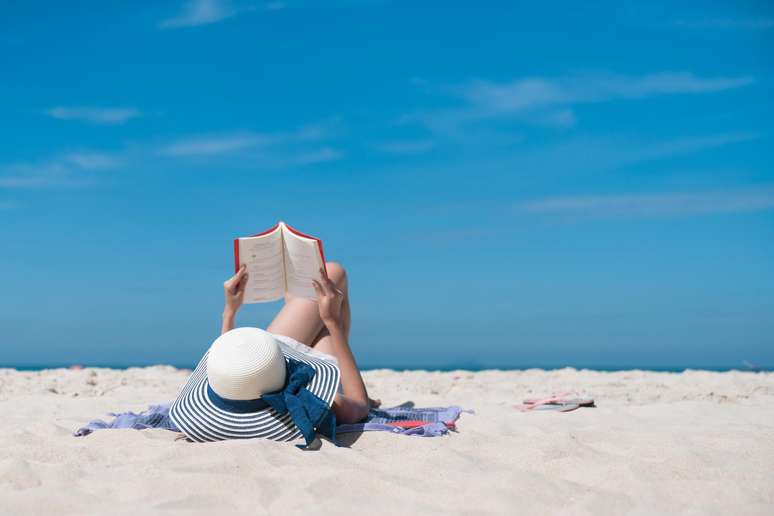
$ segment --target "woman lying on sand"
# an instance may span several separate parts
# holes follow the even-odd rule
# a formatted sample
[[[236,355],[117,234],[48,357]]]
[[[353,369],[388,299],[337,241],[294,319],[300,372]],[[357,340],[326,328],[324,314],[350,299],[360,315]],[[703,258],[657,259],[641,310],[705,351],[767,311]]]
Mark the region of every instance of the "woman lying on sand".
[[[355,423],[366,417],[370,406],[379,406],[380,401],[370,399],[348,342],[351,322],[347,275],[343,267],[337,262],[326,262],[327,275],[321,282],[313,281],[319,301],[285,295],[285,303],[266,330],[279,340],[302,352],[332,356],[337,360],[340,373],[340,388],[334,399],[332,408],[339,423]],[[243,265],[236,274],[224,283],[225,303],[221,335],[235,328],[236,315],[242,304],[248,277],[247,269]]]
[[[119,414],[109,424],[96,419],[75,432],[76,437],[86,435],[99,428],[163,428],[183,433],[191,441],[206,442],[234,439],[263,438],[279,441],[290,441],[303,436],[306,448],[313,443],[318,433],[328,436],[335,445],[338,425],[358,423],[369,415],[369,409],[380,405],[379,401],[370,399],[348,342],[351,320],[346,273],[339,264],[328,262],[319,281],[312,280],[317,300],[287,295],[283,307],[266,330],[248,327],[235,328],[235,320],[245,296],[249,274],[244,266],[224,284],[225,303],[221,334],[209,347],[174,401],[169,404],[154,405],[141,414],[130,412]]]
[[[378,406],[379,402],[370,400],[348,342],[351,319],[346,272],[338,263],[327,263],[319,281],[312,280],[317,300],[288,295],[282,308],[266,330],[247,327],[235,328],[236,315],[244,300],[248,277],[245,266],[224,283],[225,304],[221,335],[212,343],[169,410],[169,417],[175,428],[192,440],[200,442],[258,437],[284,441],[303,436],[308,447],[318,432],[328,436],[335,442],[335,428],[340,423],[357,423],[368,415],[370,406]]]

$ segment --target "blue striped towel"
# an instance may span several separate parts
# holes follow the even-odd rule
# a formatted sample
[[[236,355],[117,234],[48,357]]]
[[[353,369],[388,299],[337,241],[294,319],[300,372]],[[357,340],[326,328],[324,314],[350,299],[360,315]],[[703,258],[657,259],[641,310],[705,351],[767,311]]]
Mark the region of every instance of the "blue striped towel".
[[[445,434],[452,428],[462,412],[468,412],[456,406],[427,408],[415,408],[412,401],[395,407],[382,409],[372,408],[366,420],[359,423],[337,425],[336,433],[375,431],[388,431],[405,435],[432,437]],[[85,436],[98,429],[134,429],[159,428],[178,432],[180,431],[169,417],[170,403],[151,405],[146,411],[139,413],[132,412],[110,413],[114,418],[110,421],[94,420],[74,432],[74,436]],[[409,421],[421,421],[426,423],[406,429],[395,425]]]

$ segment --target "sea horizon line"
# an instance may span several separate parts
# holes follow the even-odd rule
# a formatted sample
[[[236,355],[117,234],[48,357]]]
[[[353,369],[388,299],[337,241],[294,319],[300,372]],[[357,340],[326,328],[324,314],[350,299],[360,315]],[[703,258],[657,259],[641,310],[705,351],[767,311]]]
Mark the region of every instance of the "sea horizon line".
[[[732,371],[747,372],[774,372],[774,367],[742,364],[738,366],[720,365],[716,366],[700,365],[686,365],[672,366],[648,364],[643,365],[631,364],[606,365],[598,364],[517,364],[502,366],[470,364],[461,363],[441,365],[425,364],[408,366],[397,364],[366,364],[360,368],[364,371],[382,370],[403,371],[436,371],[441,372],[464,371],[470,372],[495,371],[557,370],[568,369],[608,372],[639,371],[652,372],[667,372],[678,373],[686,371],[728,372]],[[95,363],[91,364],[67,363],[35,364],[23,363],[21,364],[0,364],[0,369],[11,369],[19,371],[39,371],[61,369],[67,369],[74,370],[92,368],[122,370],[133,368],[143,368],[161,366],[167,366],[182,370],[193,370],[196,364],[152,363],[124,364],[120,363]]]

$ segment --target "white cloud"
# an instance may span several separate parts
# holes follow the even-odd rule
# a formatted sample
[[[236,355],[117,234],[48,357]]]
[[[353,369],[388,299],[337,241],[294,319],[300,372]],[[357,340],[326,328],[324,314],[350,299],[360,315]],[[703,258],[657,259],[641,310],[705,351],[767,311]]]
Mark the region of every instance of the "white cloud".
[[[88,174],[95,171],[110,169],[120,166],[122,162],[119,158],[111,154],[94,152],[73,152],[38,162],[23,162],[0,166],[0,188],[14,189],[31,188],[41,188],[57,186],[81,186],[92,183],[92,179]]]
[[[100,172],[107,170],[141,166],[162,156],[172,160],[186,160],[185,165],[191,165],[192,160],[227,159],[231,156],[237,156],[240,164],[251,167],[282,168],[310,165],[337,160],[343,158],[343,153],[329,144],[329,140],[340,126],[335,119],[320,123],[305,125],[291,131],[270,133],[242,132],[214,135],[200,135],[182,139],[162,145],[152,143],[138,144],[112,152],[103,152],[87,150],[74,150],[56,154],[40,160],[0,164],[0,189],[30,189],[56,187],[75,187],[90,186],[101,180]]]
[[[589,216],[600,217],[634,216],[645,217],[672,216],[691,216],[712,214],[759,211],[774,209],[774,188],[766,187],[761,189],[737,191],[712,191],[693,193],[672,193],[642,194],[638,193],[596,196],[578,196],[547,198],[523,202],[516,205],[516,210],[521,213],[555,215]]]
[[[238,151],[270,144],[273,140],[270,136],[254,133],[241,133],[239,134],[206,136],[183,139],[164,146],[160,150],[161,154],[173,157],[204,156],[213,155],[230,154]]]
[[[310,145],[329,138],[334,132],[334,121],[325,123],[305,125],[293,131],[269,133],[242,132],[193,136],[185,138],[163,145],[158,149],[158,153],[165,156],[179,158],[190,158],[233,155],[239,153],[263,153],[267,159],[297,163],[304,155],[307,162],[327,161],[332,158],[332,149],[326,147],[322,149],[309,148]]]
[[[757,135],[740,133],[728,133],[705,136],[653,140],[620,136],[592,137],[586,136],[574,137],[557,142],[548,142],[542,145],[521,147],[514,150],[510,157],[506,159],[507,167],[515,173],[525,176],[550,174],[575,177],[597,175],[605,172],[643,163],[655,162],[681,156],[689,156],[696,153],[709,151],[754,140]]]
[[[455,130],[460,124],[498,117],[513,116],[521,117],[527,122],[560,127],[568,127],[575,124],[575,114],[568,108],[579,104],[638,99],[665,95],[710,93],[739,88],[752,84],[755,80],[750,76],[702,78],[687,72],[662,72],[637,77],[609,74],[591,74],[560,78],[530,77],[502,83],[478,80],[450,88],[451,94],[464,102],[461,106],[408,115],[402,121],[417,121],[434,130],[444,131]]]
[[[64,155],[63,160],[85,170],[97,170],[115,168],[121,164],[121,160],[116,156],[111,154],[98,152],[75,152]]]
[[[140,112],[136,108],[126,107],[55,107],[45,111],[48,115],[54,118],[64,120],[76,120],[95,124],[110,125],[115,125],[122,124],[129,120],[140,116]]]
[[[757,135],[741,133],[732,133],[709,136],[688,138],[683,138],[667,141],[658,142],[649,144],[638,149],[629,149],[629,162],[645,161],[678,155],[689,154],[728,145],[750,141],[755,139]],[[625,155],[621,153],[620,157],[624,163],[627,161]],[[621,151],[626,152],[626,148],[622,148]]]
[[[58,161],[52,161],[41,163],[20,163],[14,164],[0,168],[0,188],[15,189],[36,188],[65,185],[69,182],[70,176],[68,168],[62,163]]]
[[[527,78],[505,83],[497,83],[486,81],[474,81],[458,89],[459,95],[471,104],[487,111],[498,113],[518,112],[548,106],[600,102],[622,99],[633,99],[672,94],[691,94],[713,92],[737,88],[751,84],[754,80],[750,77],[729,77],[701,78],[689,73],[664,72],[637,77],[631,77],[616,75],[591,75],[560,79]]]
[[[236,8],[229,0],[190,0],[184,4],[180,13],[173,17],[163,21],[158,26],[163,29],[192,27],[210,24],[225,20],[245,11],[253,10],[253,7],[241,8]]]
[[[344,156],[341,152],[329,146],[310,148],[310,145],[325,138],[326,132],[322,126],[306,126],[292,132],[267,134],[253,133],[240,133],[228,135],[215,135],[187,138],[162,146],[158,152],[163,155],[174,158],[186,158],[225,157],[240,153],[246,159],[260,162],[265,166],[280,167],[292,165],[309,165],[337,160]]]

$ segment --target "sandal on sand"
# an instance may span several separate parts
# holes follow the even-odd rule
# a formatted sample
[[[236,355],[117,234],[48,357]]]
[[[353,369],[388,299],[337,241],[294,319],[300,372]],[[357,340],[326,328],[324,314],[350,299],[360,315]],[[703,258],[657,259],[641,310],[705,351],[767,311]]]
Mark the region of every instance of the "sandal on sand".
[[[564,393],[566,394],[557,395],[542,399],[530,399],[524,400],[524,405],[515,405],[516,408],[522,411],[532,411],[536,410],[543,411],[549,411],[568,412],[581,407],[595,407],[594,400],[590,398],[572,397],[572,393]]]

